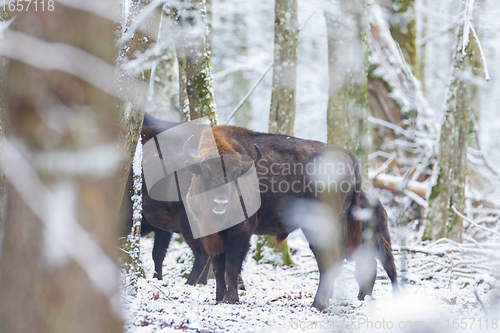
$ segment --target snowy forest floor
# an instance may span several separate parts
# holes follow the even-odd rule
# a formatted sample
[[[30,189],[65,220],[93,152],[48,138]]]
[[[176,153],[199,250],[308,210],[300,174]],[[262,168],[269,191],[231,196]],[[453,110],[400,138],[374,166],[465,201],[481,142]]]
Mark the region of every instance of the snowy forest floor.
[[[190,250],[185,243],[172,240],[165,259],[163,282],[152,278],[154,269],[151,257],[152,239],[142,238],[141,243],[142,258],[148,278],[139,278],[137,293],[128,291],[124,293],[126,318],[125,331],[131,333],[167,332],[178,330],[197,332],[273,332],[313,330],[318,331],[332,330],[353,331],[406,331],[423,332],[428,331],[451,332],[460,327],[469,332],[499,331],[500,311],[493,311],[495,301],[498,297],[498,290],[486,282],[476,285],[482,276],[465,279],[443,279],[443,272],[439,273],[441,278],[422,277],[421,268],[432,263],[432,255],[426,254],[403,258],[403,252],[396,251],[396,259],[402,292],[396,296],[392,296],[392,288],[385,272],[380,265],[373,295],[364,301],[357,301],[358,286],[354,278],[354,262],[345,262],[342,274],[336,279],[334,295],[327,311],[320,312],[310,307],[316,292],[319,275],[314,257],[301,231],[296,231],[288,236],[288,244],[293,254],[294,265],[287,267],[274,267],[269,264],[259,264],[251,256],[256,244],[256,236],[252,237],[251,249],[243,265],[242,277],[246,286],[246,291],[240,291],[240,305],[215,304],[215,280],[211,279],[206,286],[190,286],[185,284],[186,279],[181,276],[188,273],[192,266],[193,258]],[[423,262],[422,255],[429,260]],[[483,305],[477,300],[476,292]]]

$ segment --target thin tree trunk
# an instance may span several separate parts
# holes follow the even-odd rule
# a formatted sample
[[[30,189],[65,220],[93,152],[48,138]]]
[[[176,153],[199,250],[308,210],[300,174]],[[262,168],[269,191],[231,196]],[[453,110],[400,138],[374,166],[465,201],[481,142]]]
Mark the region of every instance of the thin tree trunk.
[[[191,113],[190,108],[189,97],[187,91],[187,82],[186,61],[186,57],[184,49],[185,41],[184,33],[182,29],[182,23],[180,15],[178,9],[174,8],[170,8],[168,13],[172,16],[174,28],[175,48],[178,65],[179,91],[179,103],[180,111],[182,115],[184,121],[187,122],[191,120]]]
[[[4,105],[4,98],[5,72],[4,59],[0,55],[0,166],[4,164],[4,159],[2,146],[4,137],[6,132],[7,124]],[[2,222],[4,214],[5,200],[5,177],[0,167],[0,236],[2,233],[2,228],[3,224]],[[11,13],[7,10],[8,6],[1,8],[0,6],[0,22],[6,21],[11,18]]]
[[[119,193],[125,193],[122,199],[120,220],[128,227],[132,225],[130,233],[123,243],[122,248],[123,252],[122,256],[127,274],[126,278],[127,290],[134,294],[137,290],[136,278],[145,276],[140,254],[141,220],[143,215],[134,213],[140,211],[140,207],[136,207],[137,201],[132,202],[132,197],[141,195],[141,189],[134,187],[134,178],[132,165],[143,123],[144,115],[144,109],[159,118],[168,119],[172,110],[170,102],[172,85],[175,80],[173,72],[173,64],[175,57],[173,48],[169,42],[169,25],[161,6],[154,15],[143,23],[141,31],[137,30],[131,40],[121,49],[118,61],[119,65],[135,58],[139,58],[153,51],[153,68],[142,71],[138,79],[131,77],[122,82],[127,83],[131,80],[136,80],[137,86],[132,85],[121,88],[129,93],[124,96],[124,110],[121,127],[120,140],[123,147],[124,156],[121,168]],[[127,31],[130,25],[148,4],[140,2],[124,9],[131,13],[123,24],[122,31]],[[142,87],[141,82],[145,87],[149,87],[146,104],[142,105],[134,104],[134,98],[138,93],[133,90]]]
[[[292,136],[294,133],[294,126],[296,102],[295,100],[297,73],[298,20],[297,13],[297,0],[275,0],[275,25],[273,78],[271,104],[269,118],[269,132],[283,134]],[[288,249],[286,240],[281,243],[276,242],[273,236],[261,236],[260,242],[269,247],[282,254],[282,261],[284,265],[288,265],[293,264]]]
[[[274,55],[273,80],[272,88],[271,105],[269,120],[269,132],[289,135],[293,135],[294,127],[296,100],[295,102],[296,85],[298,30],[297,5],[297,0],[275,0],[275,22]]]
[[[327,115],[328,143],[348,149],[357,155],[364,180],[368,180],[368,155],[370,148],[368,137],[368,128],[366,120],[368,113],[368,94],[365,67],[366,69],[367,52],[365,37],[367,33],[365,0],[339,1],[328,2],[324,12],[327,28],[329,75],[329,97]],[[375,246],[372,238],[363,239],[363,250],[355,254],[357,265],[370,262]],[[336,193],[327,191],[322,198],[323,203],[329,206],[333,212],[338,211],[338,207],[332,206]],[[366,194],[368,207],[373,213],[378,202],[371,190]],[[375,213],[365,219],[366,225],[375,233],[376,219]],[[336,224],[337,230],[336,234],[340,234],[341,226]]]
[[[417,34],[416,25],[415,4],[415,0],[392,0],[390,8],[392,14],[389,22],[391,34],[400,47],[406,61],[412,70],[415,77],[419,78],[419,74],[418,59],[416,41]]]
[[[119,117],[116,108],[118,100],[89,83],[63,71],[45,71],[16,60],[10,60],[6,74],[5,105],[10,124],[8,138],[10,143],[5,150],[7,155],[8,201],[0,261],[0,331],[13,333],[22,332],[82,332],[123,332],[120,318],[119,274],[115,263],[118,255],[116,215],[120,198],[117,194],[117,170],[120,154],[117,147]],[[46,57],[48,48],[61,47],[62,42],[84,50],[111,66],[114,62],[115,23],[86,12],[70,9],[56,2],[53,11],[35,11],[33,5],[28,12],[18,12],[12,28],[23,34],[34,33],[36,37],[52,43],[43,47],[24,50],[24,54],[36,53],[40,60]],[[85,64],[68,57],[75,71],[94,71],[94,67],[78,68]],[[104,77],[100,71],[101,79],[93,82],[112,82],[114,77]],[[21,46],[6,34],[13,48]]]
[[[240,57],[247,55],[247,47],[246,43],[248,30],[245,19],[245,16],[236,12],[233,21],[233,30],[236,37],[236,43],[235,48]],[[232,91],[231,89],[232,99],[231,103],[234,107],[242,100],[251,88],[249,79],[245,75],[245,71],[237,71],[232,76]],[[251,111],[251,103],[247,100],[241,107],[234,117],[234,125],[247,127],[252,118]]]
[[[365,51],[364,36],[365,32],[361,23],[364,19],[362,18],[363,8],[362,1],[329,2],[325,8],[324,14],[327,28],[329,77],[329,96],[327,112],[328,143],[345,148],[355,152],[359,147],[358,117],[364,117],[366,109]]]
[[[424,231],[423,240],[435,240],[445,237],[458,242],[462,242],[463,222],[461,217],[454,213],[452,206],[462,213],[465,205],[465,181],[467,169],[466,157],[467,137],[469,130],[469,115],[471,92],[471,88],[462,78],[461,73],[469,72],[471,68],[471,47],[466,45],[465,52],[462,52],[463,47],[464,25],[459,30],[457,42],[453,57],[452,81],[449,88],[444,121],[442,125],[439,143],[439,159],[436,168],[437,178],[436,183],[432,188],[429,198],[429,206],[426,218],[426,226]]]
[[[427,58],[426,60],[427,52],[427,48],[426,44],[419,46],[418,53],[418,71],[419,77],[421,84],[421,89],[424,94],[426,94],[426,66]],[[428,34],[428,29],[429,23],[428,16],[426,11],[428,7],[428,0],[421,0],[421,13],[422,17],[421,24],[421,34],[420,39],[425,38]]]
[[[179,73],[179,104],[182,115],[185,122],[191,121],[191,115],[189,99],[187,92],[187,83],[186,62],[186,58],[184,53],[184,49],[181,47],[176,47],[176,51],[178,63]]]
[[[123,113],[120,126],[120,142],[124,153],[123,160],[120,170],[120,181],[117,190],[118,193],[123,193],[125,189],[142,126],[144,115],[144,109],[146,108],[147,96],[142,96],[143,101],[138,101],[137,97],[147,91],[147,87],[150,81],[152,71],[146,70],[137,75],[138,78],[130,76],[125,72],[121,72],[118,79],[122,93],[124,102],[122,103]],[[154,32],[158,33],[160,15],[154,15],[141,26],[141,30],[137,30],[131,40],[123,46],[118,55],[116,63],[120,66],[142,55],[155,45],[156,36]],[[130,13],[126,21],[122,22],[122,32],[127,31],[130,25],[142,11],[147,4],[140,2],[129,6],[131,7],[127,9]],[[146,31],[150,35],[147,35],[142,31]]]
[[[192,120],[203,117],[208,117],[212,126],[217,124],[215,103],[213,95],[213,86],[210,61],[211,50],[210,47],[210,22],[211,16],[205,0],[187,0],[179,3],[186,8],[179,8],[174,14],[176,18],[176,23],[179,35],[176,39],[177,44],[176,49],[182,48],[183,54],[178,52],[179,66],[180,74],[179,72],[180,89],[185,83],[189,106],[190,113],[189,118]],[[186,108],[186,102],[181,99],[181,108]]]
[[[164,6],[160,12],[160,19],[156,41],[155,50],[155,54],[153,62],[153,67],[151,71],[150,84],[151,114],[160,119],[173,121],[177,120],[174,114],[174,107],[172,104],[174,85],[178,81],[175,71],[175,43],[172,37],[172,24],[170,16],[165,13],[164,8],[169,9]]]

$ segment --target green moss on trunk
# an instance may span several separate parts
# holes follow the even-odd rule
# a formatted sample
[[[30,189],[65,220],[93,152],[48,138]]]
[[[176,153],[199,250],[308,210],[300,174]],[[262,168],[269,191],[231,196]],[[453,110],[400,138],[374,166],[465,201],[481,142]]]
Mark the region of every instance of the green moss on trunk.
[[[327,111],[327,133],[328,143],[356,152],[359,148],[360,137],[365,134],[365,126],[358,121],[366,116],[367,104],[367,93],[365,64],[367,63],[366,42],[365,34],[367,30],[364,26],[363,1],[349,1],[351,2],[329,3],[325,8],[324,13],[327,31],[328,50],[329,96]],[[359,129],[361,124],[363,130]]]
[[[467,152],[467,136],[469,132],[469,114],[471,95],[471,87],[462,78],[461,73],[470,71],[472,55],[471,46],[467,46],[463,52],[462,38],[464,31],[463,25],[458,33],[458,41],[453,60],[454,78],[449,89],[444,121],[441,127],[439,146],[439,172],[436,184],[433,186],[429,200],[429,206],[426,216],[426,224],[423,240],[435,240],[445,237],[458,242],[462,242],[463,222],[461,217],[453,212],[453,205],[459,212],[463,212],[465,205],[465,184],[467,168],[466,158]]]
[[[216,107],[213,95],[213,87],[210,60],[211,52],[211,47],[210,43],[211,35],[211,12],[207,8],[207,2],[203,0],[190,0],[181,2],[185,7],[182,12],[175,8],[171,8],[169,12],[174,18],[175,23],[176,47],[179,63],[180,101],[180,106],[186,120],[192,120],[203,117],[208,117],[212,126],[217,124],[216,113]],[[186,114],[189,106],[189,116]],[[185,90],[187,97],[183,95]]]
[[[419,71],[416,41],[417,31],[416,31],[415,8],[415,0],[393,0],[390,8],[392,13],[392,19],[389,20],[390,30],[393,37],[400,47],[403,53],[403,55],[406,61],[410,66],[414,74],[417,78],[419,77],[418,72]]]

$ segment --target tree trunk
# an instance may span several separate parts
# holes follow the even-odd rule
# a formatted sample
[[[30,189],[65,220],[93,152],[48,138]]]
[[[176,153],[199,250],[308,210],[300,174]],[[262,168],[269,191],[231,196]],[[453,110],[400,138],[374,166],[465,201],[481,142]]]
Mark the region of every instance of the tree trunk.
[[[359,140],[358,121],[359,117],[365,117],[366,109],[365,49],[364,35],[366,32],[362,25],[364,18],[362,17],[363,9],[362,1],[327,2],[324,13],[327,28],[328,50],[329,90],[329,96],[327,112],[328,143],[345,148],[354,152],[359,148]]]
[[[4,100],[5,70],[4,59],[0,55],[0,166],[3,165],[4,161],[3,146],[2,146],[6,131],[7,124],[4,105]],[[0,167],[0,236],[2,234],[2,230],[5,204],[5,177]],[[0,22],[7,21],[11,16],[10,12],[6,9],[9,7],[0,7]]]
[[[271,106],[269,118],[269,132],[289,135],[293,135],[294,130],[295,110],[296,104],[295,100],[296,84],[298,32],[297,0],[275,0],[275,21],[274,54],[273,81],[272,87]]]
[[[419,78],[419,72],[416,39],[417,34],[416,27],[415,0],[391,0],[390,10],[391,12],[389,23],[391,34],[400,47],[404,57],[407,63],[410,67],[415,77]]]
[[[445,112],[445,118],[441,128],[439,144],[439,159],[436,168],[437,179],[429,197],[429,207],[426,218],[426,226],[424,231],[423,240],[435,240],[445,237],[458,242],[462,242],[463,222],[461,217],[454,213],[452,206],[462,213],[465,206],[465,181],[467,169],[467,137],[469,130],[469,113],[471,93],[471,88],[463,79],[463,73],[471,71],[471,47],[463,44],[464,28],[462,24],[458,34],[458,39],[453,58],[452,82],[449,88]]]
[[[164,10],[171,18],[173,22],[173,33],[174,37],[175,51],[178,63],[179,94],[179,107],[184,122],[191,121],[191,115],[189,99],[187,89],[188,81],[187,83],[186,58],[184,47],[186,42],[185,39],[183,27],[183,21],[181,17],[179,8],[175,7],[168,7]]]
[[[368,76],[369,105],[373,116],[399,126],[409,126],[400,124],[403,118],[415,120],[417,105],[424,96],[419,96],[418,86],[414,74],[417,70],[415,20],[414,15],[414,0],[387,0],[383,3],[389,8],[389,22],[385,22],[385,16],[380,6],[375,3],[370,4],[368,17],[370,28],[370,32],[368,40],[370,52],[370,62]],[[371,129],[373,146],[373,150],[380,150],[386,138],[395,138],[399,135],[387,127],[372,124]]]
[[[155,52],[149,85],[150,91],[150,113],[157,118],[164,120],[176,121],[180,120],[175,110],[175,105],[172,104],[174,93],[174,84],[178,82],[175,70],[175,42],[172,37],[172,24],[170,15],[166,14],[164,8],[168,10],[165,5],[160,12],[160,19],[156,41],[156,45],[154,46]]]
[[[418,73],[421,84],[421,89],[424,94],[426,94],[426,66],[427,58],[426,60],[427,52],[427,47],[425,43],[418,48]],[[421,24],[421,32],[420,39],[425,38],[428,34],[428,30],[429,23],[428,16],[426,10],[428,8],[428,4],[429,0],[422,0],[420,8],[421,13],[422,17],[420,24]]]
[[[8,144],[5,150],[7,156],[8,200],[0,262],[0,332],[82,332],[122,332],[119,284],[119,274],[115,262],[118,255],[116,215],[120,198],[117,194],[117,172],[120,156],[117,146],[119,117],[115,109],[119,101],[87,81],[61,70],[45,70],[11,59],[6,73],[5,106],[9,120]],[[2,42],[9,46],[13,54],[25,56],[35,54],[52,68],[71,68],[76,73],[88,74],[96,69],[60,52],[56,54],[65,60],[58,63],[48,58],[49,50],[72,50],[69,45],[100,59],[100,65],[109,69],[114,64],[115,24],[100,17],[55,3],[52,11],[35,11],[33,5],[25,12],[19,12],[12,26],[24,38],[36,38],[43,46],[38,48],[31,43],[20,43],[19,36],[10,31]],[[92,82],[97,85],[114,80],[111,69],[108,77],[104,72],[94,73],[100,77]],[[27,37],[28,32],[36,36]]]
[[[236,44],[234,47],[240,57],[247,55],[247,34],[248,30],[245,19],[245,15],[241,15],[240,13],[235,13],[232,23],[233,28],[233,32],[236,37]],[[231,105],[236,106],[246,95],[251,88],[249,79],[245,75],[245,71],[237,71],[232,74],[232,87],[231,91],[232,97]],[[251,103],[247,100],[241,107],[234,117],[234,124],[238,126],[247,127],[252,119],[251,110]]]
[[[187,122],[191,120],[191,115],[189,99],[187,92],[187,82],[186,63],[186,59],[183,47],[178,45],[183,45],[179,43],[179,38],[176,38],[176,53],[178,62],[179,76],[179,105],[184,122]]]
[[[187,97],[189,101],[189,119],[193,120],[202,117],[208,117],[212,126],[217,124],[215,103],[213,95],[213,87],[210,60],[211,51],[210,44],[210,24],[211,14],[208,10],[206,1],[202,0],[186,0],[180,3],[181,8],[172,8],[173,13],[177,30],[176,35],[176,49],[178,53],[180,90],[186,85]],[[181,110],[185,110],[187,102],[183,96],[183,92],[180,92],[180,99]],[[184,119],[188,119],[187,114]]]
[[[269,132],[283,134],[292,136],[294,133],[294,126],[296,102],[295,100],[297,69],[298,24],[297,9],[297,0],[275,0],[275,23],[273,80],[270,112],[269,117]],[[273,236],[259,236],[259,242],[266,246],[270,247],[281,254],[282,263],[285,265],[293,264],[288,249],[286,240],[280,243],[276,242]]]
[[[122,93],[122,109],[123,113],[120,126],[120,141],[124,153],[122,165],[120,169],[120,181],[118,189],[118,193],[123,193],[125,189],[142,126],[144,115],[144,110],[150,106],[145,103],[149,102],[147,96],[141,96],[144,100],[138,101],[138,95],[145,94],[149,85],[153,70],[147,69],[134,76],[126,72],[122,71],[118,79]],[[153,47],[155,46],[155,42],[159,29],[160,14],[158,14],[145,21],[141,26],[141,30],[137,30],[131,40],[124,44],[117,57],[117,65],[121,66],[133,60],[139,59]],[[124,22],[122,22],[122,32],[127,31],[132,23],[142,11],[147,4],[140,2],[129,6],[131,7],[127,9],[130,13]]]

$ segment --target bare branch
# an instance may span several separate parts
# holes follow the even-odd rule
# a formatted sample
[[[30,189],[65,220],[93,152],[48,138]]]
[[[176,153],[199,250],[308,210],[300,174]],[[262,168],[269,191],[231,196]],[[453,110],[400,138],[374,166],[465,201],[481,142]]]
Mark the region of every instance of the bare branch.
[[[452,208],[455,213],[468,222],[474,226],[478,228],[489,232],[499,237],[500,237],[500,233],[499,233],[496,231],[482,226],[474,222],[466,217],[457,210],[453,204],[452,207]]]
[[[429,35],[417,42],[417,46],[419,47],[424,45],[438,37],[448,32],[453,30],[459,23],[459,21],[457,21]]]
[[[473,34],[473,36],[477,44],[478,48],[480,52],[481,60],[483,64],[483,68],[486,81],[490,81],[490,75],[489,73],[485,55],[483,49],[476,31],[474,27],[471,25],[470,27]]]
[[[244,103],[245,103],[256,88],[261,82],[267,73],[270,71],[274,64],[272,62],[266,69],[254,85],[250,90],[232,111],[225,123],[227,125]],[[303,24],[299,27],[298,32],[300,32],[306,25],[314,15],[317,11],[317,7],[310,16],[305,20]]]
[[[263,73],[257,81],[250,90],[245,96],[238,104],[231,113],[225,123],[227,125],[229,122],[240,108],[247,100],[266,75],[271,69],[274,65],[272,64],[268,66],[268,67]]]

